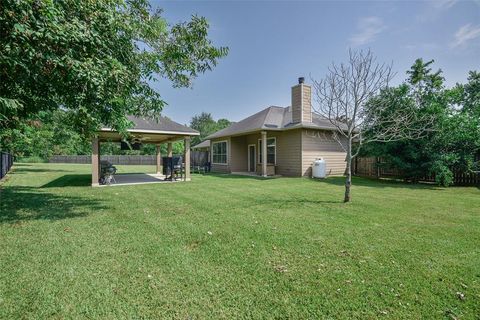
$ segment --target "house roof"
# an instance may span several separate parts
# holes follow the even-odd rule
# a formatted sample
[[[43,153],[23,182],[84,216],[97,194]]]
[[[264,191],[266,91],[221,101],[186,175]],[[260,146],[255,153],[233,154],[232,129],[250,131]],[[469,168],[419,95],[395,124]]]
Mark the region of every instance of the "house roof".
[[[336,130],[336,127],[327,119],[312,111],[312,122],[298,122],[294,123],[292,120],[292,107],[285,107],[271,106],[253,115],[233,124],[226,128],[218,131],[207,137],[208,139],[238,135],[264,130],[280,131],[301,128],[305,128],[329,130]]]
[[[210,140],[204,140],[204,141],[192,147],[192,149],[206,148],[210,147]]]

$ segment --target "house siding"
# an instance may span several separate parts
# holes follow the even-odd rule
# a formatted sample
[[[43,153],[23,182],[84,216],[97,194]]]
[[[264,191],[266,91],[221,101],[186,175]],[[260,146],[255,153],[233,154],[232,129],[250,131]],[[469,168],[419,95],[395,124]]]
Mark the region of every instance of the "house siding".
[[[274,131],[267,131],[267,138],[276,137],[276,174],[287,176],[302,176],[301,147],[301,129],[280,132]],[[244,172],[248,171],[248,145],[254,144],[256,153],[256,164],[258,164],[259,148],[259,139],[261,139],[261,132],[235,137],[214,139],[212,142],[227,140],[228,165],[212,164],[212,171],[217,172]]]
[[[311,168],[314,160],[322,156],[326,162],[327,175],[343,175],[346,168],[346,153],[337,141],[332,138],[332,132],[321,130],[302,129],[301,141],[302,151],[302,175],[310,177],[311,175]],[[344,146],[346,143],[346,139],[344,139]]]
[[[231,147],[231,155],[230,168],[231,172],[244,172],[248,170],[247,165],[248,167],[248,153],[246,141],[246,136],[241,136],[237,137],[230,137]]]
[[[346,168],[346,154],[337,141],[332,138],[332,133],[324,130],[306,129],[296,129],[298,130],[276,131],[267,131],[267,137],[275,137],[277,149],[276,160],[275,173],[284,176],[305,176],[310,177],[312,164],[318,157],[322,157],[326,160],[327,175],[343,175]],[[234,172],[244,172],[248,171],[248,145],[254,144],[256,151],[256,164],[258,164],[259,148],[258,142],[261,137],[261,133],[260,132],[243,136],[213,139],[210,143],[221,141],[227,141],[227,165],[213,164],[211,168],[213,172],[229,173]]]
[[[302,153],[301,146],[301,130],[300,129],[296,130],[291,130],[277,133],[277,162],[276,173],[281,175],[288,176],[301,176],[302,169],[301,154]]]

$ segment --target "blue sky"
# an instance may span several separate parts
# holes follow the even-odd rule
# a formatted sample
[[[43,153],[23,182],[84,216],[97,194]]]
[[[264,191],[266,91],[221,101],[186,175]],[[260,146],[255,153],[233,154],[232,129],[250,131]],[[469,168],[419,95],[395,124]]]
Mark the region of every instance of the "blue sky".
[[[468,70],[480,70],[480,1],[463,1],[448,0],[444,1],[419,2],[407,1],[398,2],[320,1],[152,1],[153,7],[164,8],[164,15],[170,23],[188,20],[192,14],[204,15],[211,24],[210,37],[216,45],[229,46],[230,52],[213,71],[200,76],[191,89],[174,89],[169,82],[163,80],[152,84],[169,104],[162,113],[181,123],[189,123],[192,116],[203,111],[210,112],[215,119],[222,118],[237,121],[271,105],[286,106],[290,104],[290,87],[295,84],[299,76],[322,78],[332,61],[341,62],[347,58],[348,48],[359,49],[371,49],[381,62],[393,62],[393,68],[397,73],[393,83],[399,83],[404,80],[406,71],[418,57],[435,60],[435,67],[443,70],[449,86],[466,81]]]

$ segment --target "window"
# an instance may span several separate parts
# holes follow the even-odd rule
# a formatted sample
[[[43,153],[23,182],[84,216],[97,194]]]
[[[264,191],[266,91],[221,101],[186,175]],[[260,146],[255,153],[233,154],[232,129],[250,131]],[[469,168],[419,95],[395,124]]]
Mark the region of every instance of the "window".
[[[276,164],[276,138],[267,138],[267,164]],[[263,140],[259,139],[259,158],[258,162],[262,164],[262,141]]]
[[[227,164],[227,142],[225,141],[222,141],[218,142],[213,142],[212,147],[212,162],[215,164]]]

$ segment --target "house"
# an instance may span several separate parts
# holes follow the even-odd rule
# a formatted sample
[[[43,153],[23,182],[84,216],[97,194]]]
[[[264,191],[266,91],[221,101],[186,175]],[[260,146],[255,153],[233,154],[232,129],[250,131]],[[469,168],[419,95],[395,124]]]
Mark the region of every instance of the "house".
[[[255,173],[263,176],[272,175],[295,176],[311,176],[312,164],[317,158],[321,157],[326,161],[327,175],[343,175],[346,168],[346,153],[342,147],[337,141],[334,134],[336,129],[328,119],[323,118],[312,110],[312,87],[304,83],[304,78],[299,78],[298,84],[291,88],[291,106],[285,107],[271,106],[207,137],[210,141],[211,159],[211,171],[228,173],[245,172]]]

